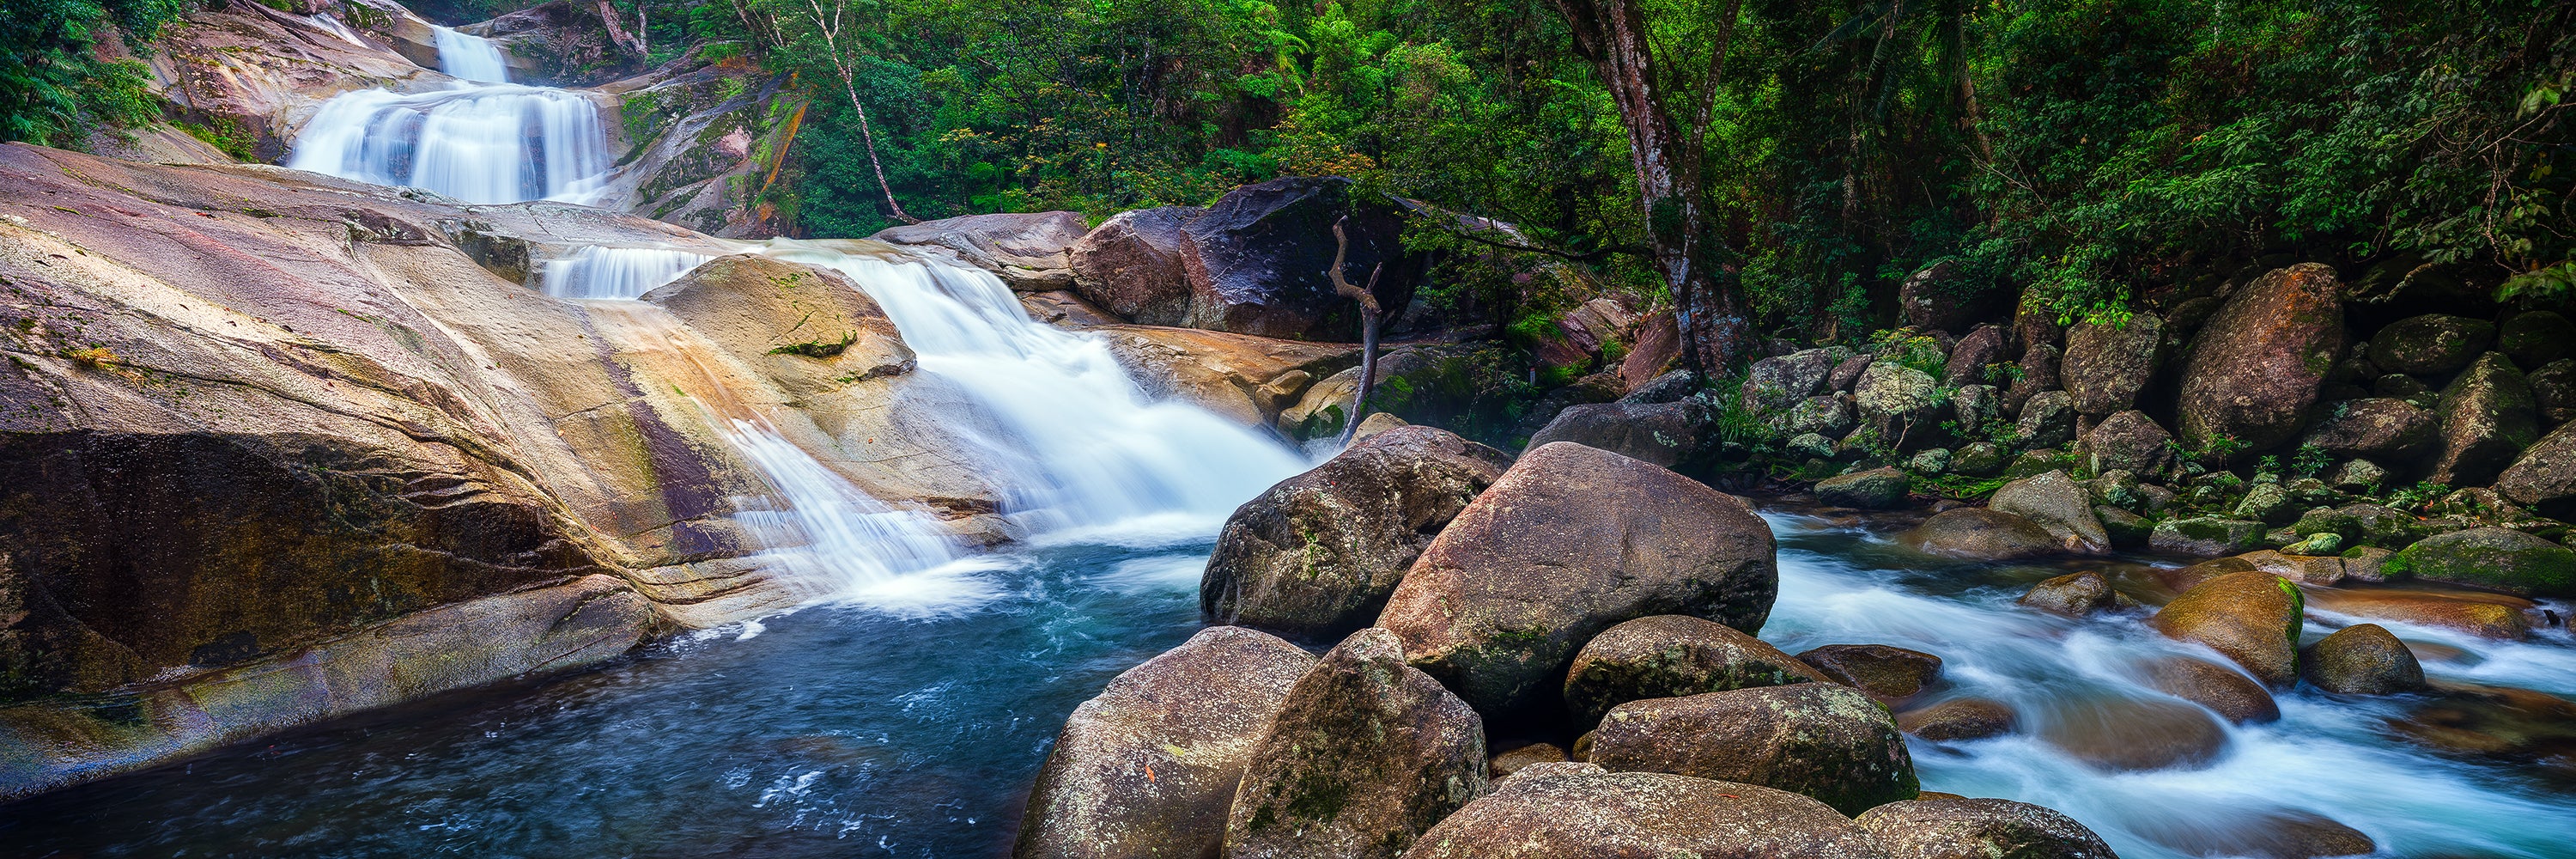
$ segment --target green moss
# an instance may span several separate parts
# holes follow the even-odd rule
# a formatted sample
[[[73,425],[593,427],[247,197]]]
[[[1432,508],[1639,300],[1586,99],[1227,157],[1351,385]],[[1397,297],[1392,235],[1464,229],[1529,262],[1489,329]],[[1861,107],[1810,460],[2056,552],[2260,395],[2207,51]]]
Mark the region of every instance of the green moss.
[[[781,354],[820,359],[835,357],[841,354],[850,346],[854,344],[857,336],[855,330],[847,333],[842,339],[836,342],[826,341],[808,341],[777,346],[770,350],[767,354]]]

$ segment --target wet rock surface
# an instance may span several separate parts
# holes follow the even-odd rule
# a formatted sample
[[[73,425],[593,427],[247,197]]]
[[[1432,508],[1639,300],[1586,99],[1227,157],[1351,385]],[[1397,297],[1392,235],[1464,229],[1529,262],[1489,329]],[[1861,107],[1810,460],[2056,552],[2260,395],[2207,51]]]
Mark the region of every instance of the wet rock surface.
[[[1764,787],[1654,772],[1607,772],[1591,764],[1558,763],[1533,765],[1500,783],[1493,793],[1465,807],[1425,833],[1410,856],[1426,859],[1551,859],[1574,856],[1696,856],[1705,859],[1881,859],[1886,856],[1869,834],[1835,811],[1808,797]]]
[[[2304,599],[2297,587],[2279,576],[2257,570],[2229,573],[2191,587],[2165,606],[2149,622],[2168,637],[2206,645],[2240,664],[2259,680],[2274,687],[2286,686],[2297,679],[2295,646],[2301,629]]]
[[[1593,735],[1588,760],[1608,770],[1661,772],[1761,785],[1811,796],[1840,811],[1855,813],[1887,802],[1912,798],[1918,790],[1913,764],[1896,724],[1883,707],[1857,691],[1830,684],[1810,683],[1715,692],[1685,697],[1633,701],[1611,709]]]
[[[1824,681],[1814,668],[1766,643],[1714,621],[1676,614],[1636,619],[1614,626],[1588,642],[1577,654],[1565,682],[1565,701],[1579,728],[1591,728],[1610,708],[1634,700],[1677,697],[1732,689]]]
[[[2092,831],[2065,815],[2040,806],[2000,799],[1928,798],[1885,804],[1860,814],[1854,822],[1871,833],[1892,859],[2113,859],[2117,855]]]
[[[1323,855],[1396,859],[1427,829],[1487,790],[1483,724],[1474,711],[1427,675],[1404,664],[1401,644],[1391,632],[1373,628],[1359,631],[1327,653],[1287,689],[1266,734],[1252,752],[1226,820],[1224,855],[1231,857],[1302,857]]]

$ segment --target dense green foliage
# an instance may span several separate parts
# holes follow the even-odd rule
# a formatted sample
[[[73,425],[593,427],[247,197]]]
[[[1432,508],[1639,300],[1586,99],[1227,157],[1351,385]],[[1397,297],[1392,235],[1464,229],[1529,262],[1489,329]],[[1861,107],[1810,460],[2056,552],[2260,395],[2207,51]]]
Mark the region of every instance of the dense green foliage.
[[[193,0],[12,0],[0,18],[0,139],[74,146],[90,129],[131,127],[157,119],[161,104],[149,90],[144,69],[135,60],[103,58],[101,50],[121,32],[132,42],[147,41],[165,24],[195,5]]]

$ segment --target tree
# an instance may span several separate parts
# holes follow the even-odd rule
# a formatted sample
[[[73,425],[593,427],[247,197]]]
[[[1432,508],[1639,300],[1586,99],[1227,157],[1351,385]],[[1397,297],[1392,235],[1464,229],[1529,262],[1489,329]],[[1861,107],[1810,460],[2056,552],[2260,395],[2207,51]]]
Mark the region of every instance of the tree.
[[[1686,366],[1697,376],[1720,370],[1744,352],[1751,330],[1749,313],[1730,254],[1713,230],[1708,196],[1707,145],[1721,87],[1723,70],[1742,0],[1726,0],[1702,73],[1695,80],[1676,76],[1670,69],[1677,64],[1657,56],[1656,35],[1642,0],[1554,0],[1573,33],[1576,52],[1590,61],[1612,96],[1625,123],[1655,269],[1673,296]],[[1687,126],[1673,113],[1676,105],[1691,107]]]

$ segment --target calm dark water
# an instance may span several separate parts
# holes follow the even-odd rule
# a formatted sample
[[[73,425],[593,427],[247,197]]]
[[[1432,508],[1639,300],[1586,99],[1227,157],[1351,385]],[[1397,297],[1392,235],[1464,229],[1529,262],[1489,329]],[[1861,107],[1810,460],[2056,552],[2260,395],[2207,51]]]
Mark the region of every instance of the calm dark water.
[[[1068,546],[1013,553],[1014,567],[996,574],[1011,595],[958,617],[908,621],[857,608],[818,607],[654,646],[603,669],[543,682],[466,692],[320,725],[165,767],[0,806],[0,856],[119,857],[789,857],[830,856],[969,857],[1007,854],[1028,785],[1066,715],[1118,673],[1184,640],[1197,629],[1196,584],[1208,540],[1156,547]]]

